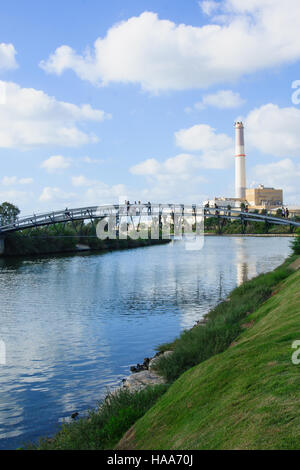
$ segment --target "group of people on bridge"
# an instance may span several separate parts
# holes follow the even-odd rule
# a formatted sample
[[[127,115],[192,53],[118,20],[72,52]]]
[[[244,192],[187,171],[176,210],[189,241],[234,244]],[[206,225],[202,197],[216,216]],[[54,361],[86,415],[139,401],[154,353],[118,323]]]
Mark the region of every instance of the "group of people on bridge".
[[[151,203],[149,200],[146,204],[142,204],[141,201],[135,201],[134,204],[131,204],[129,200],[125,200],[125,205],[127,208],[127,212],[128,214],[130,210],[130,206],[134,211],[134,206],[136,209],[136,215],[139,215],[140,213],[140,209],[141,205],[146,206],[148,215],[151,215]]]
[[[281,212],[282,217],[285,218],[289,218],[289,210],[286,206],[286,208],[282,207]]]

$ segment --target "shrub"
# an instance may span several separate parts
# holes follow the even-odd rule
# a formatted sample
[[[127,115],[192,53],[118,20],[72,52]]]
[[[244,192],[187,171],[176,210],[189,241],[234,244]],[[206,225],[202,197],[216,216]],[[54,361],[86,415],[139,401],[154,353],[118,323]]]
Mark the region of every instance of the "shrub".
[[[167,389],[167,385],[152,386],[138,392],[131,392],[126,389],[120,389],[116,392],[108,395],[104,401],[97,410],[90,412],[88,418],[83,418],[68,424],[63,424],[62,428],[53,439],[45,438],[40,440],[37,446],[32,445],[27,447],[31,449],[48,450],[99,450],[112,449],[128,429],[153,406],[156,401]]]
[[[293,241],[292,244],[292,246],[294,253],[300,255],[300,228],[298,228],[297,231],[297,235]]]

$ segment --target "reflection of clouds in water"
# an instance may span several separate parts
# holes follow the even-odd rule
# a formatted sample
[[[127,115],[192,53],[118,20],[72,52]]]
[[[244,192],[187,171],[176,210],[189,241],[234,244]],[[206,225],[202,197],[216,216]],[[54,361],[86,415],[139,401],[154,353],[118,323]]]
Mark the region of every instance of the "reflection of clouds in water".
[[[6,340],[8,365],[0,369],[1,400],[0,405],[0,432],[2,436],[19,433],[21,439],[0,440],[0,447],[16,447],[23,441],[51,433],[60,418],[65,417],[76,411],[81,412],[94,405],[102,398],[108,388],[120,383],[121,378],[129,374],[129,366],[142,361],[144,357],[153,354],[155,346],[174,339],[183,329],[190,327],[221,300],[237,285],[237,265],[247,261],[248,277],[256,268],[258,273],[275,267],[289,251],[288,244],[285,240],[272,240],[272,245],[264,239],[242,239],[222,237],[206,237],[203,249],[199,251],[187,251],[183,240],[171,244],[110,253],[103,255],[81,255],[21,261],[17,260],[3,261],[0,267],[1,315],[1,339]]]
[[[207,312],[226,297],[233,288],[254,277],[261,273],[273,269],[281,263],[290,252],[290,248],[287,242],[282,239],[272,239],[272,246],[269,239],[258,237],[206,237],[204,248],[199,254],[198,261],[198,265],[194,272],[194,278],[189,284],[189,289],[194,288],[193,292],[189,294],[190,303],[180,303],[181,316],[180,317],[180,325],[183,329],[189,328]],[[282,247],[282,252],[278,251],[277,245]],[[201,271],[197,268],[201,265]]]
[[[48,406],[63,415],[73,410],[82,389],[82,402],[90,403],[90,388],[95,388],[96,382],[101,385],[101,378],[94,377],[94,365],[110,357],[110,347],[105,335],[105,323],[98,317],[96,323],[91,322],[92,309],[97,300],[92,296],[99,290],[94,288],[98,281],[97,270],[88,273],[88,282],[84,272],[86,266],[82,266],[82,260],[67,258],[34,263],[26,261],[11,271],[4,266],[0,273],[0,284],[7,287],[1,294],[1,302],[5,307],[2,311],[2,329],[1,334],[7,346],[7,365],[0,368],[1,397],[5,407],[0,406],[0,435],[7,438],[21,435],[23,431],[22,422],[28,420],[28,412],[34,416],[39,409],[41,421],[48,412]],[[74,281],[66,286],[65,278]],[[11,275],[13,279],[11,283],[6,279]],[[107,370],[107,378],[111,371]],[[16,419],[13,418],[17,410]]]

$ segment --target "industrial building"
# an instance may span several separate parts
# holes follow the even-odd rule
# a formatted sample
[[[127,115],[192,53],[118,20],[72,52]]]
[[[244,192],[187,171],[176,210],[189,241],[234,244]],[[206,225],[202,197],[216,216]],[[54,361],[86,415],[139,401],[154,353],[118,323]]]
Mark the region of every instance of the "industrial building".
[[[246,189],[246,196],[245,198],[250,207],[260,207],[271,208],[281,206],[283,205],[283,189],[277,189],[265,187],[262,185],[260,185],[256,188],[252,188]]]

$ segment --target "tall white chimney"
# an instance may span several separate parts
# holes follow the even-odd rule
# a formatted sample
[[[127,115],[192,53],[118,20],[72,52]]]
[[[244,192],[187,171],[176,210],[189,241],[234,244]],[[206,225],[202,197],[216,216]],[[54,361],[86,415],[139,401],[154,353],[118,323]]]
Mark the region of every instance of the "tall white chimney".
[[[246,193],[246,177],[245,160],[244,137],[244,127],[242,122],[235,122],[235,137],[236,141],[235,152],[235,197],[241,199],[245,199]]]

